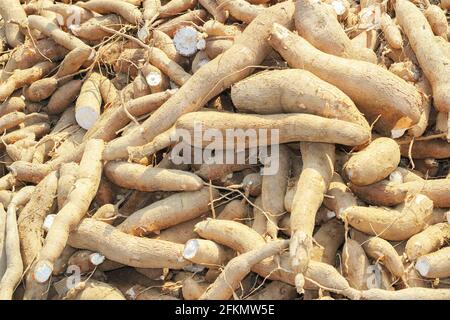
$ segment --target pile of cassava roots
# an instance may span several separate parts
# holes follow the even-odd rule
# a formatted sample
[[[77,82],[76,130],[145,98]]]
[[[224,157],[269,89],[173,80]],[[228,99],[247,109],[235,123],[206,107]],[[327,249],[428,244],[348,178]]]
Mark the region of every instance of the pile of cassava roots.
[[[0,299],[97,300],[305,300],[450,299],[450,55],[449,0],[85,0],[0,0]]]

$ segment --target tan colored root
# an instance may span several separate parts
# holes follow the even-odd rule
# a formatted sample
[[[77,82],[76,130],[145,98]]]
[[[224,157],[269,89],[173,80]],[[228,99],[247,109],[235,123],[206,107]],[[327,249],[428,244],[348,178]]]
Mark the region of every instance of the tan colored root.
[[[336,86],[351,98],[371,124],[375,122],[375,128],[386,135],[397,134],[391,130],[405,129],[418,122],[421,111],[422,100],[417,90],[411,85],[384,69],[374,64],[365,62],[337,57],[324,53],[316,49],[305,40],[281,26],[274,24],[269,42],[283,57],[291,67],[302,68],[311,72],[320,78]],[[385,87],[387,92],[391,92],[393,87],[397,88],[395,96],[390,95],[380,95],[380,87]],[[377,101],[369,98],[374,96],[378,96]]]
[[[371,237],[361,233],[357,231],[352,230],[352,238],[362,245],[367,255],[373,259],[377,261],[381,261],[388,270],[395,276],[399,278],[403,277],[405,272],[403,263],[401,257],[397,253],[394,247],[387,241],[379,237]]]
[[[352,155],[344,166],[344,170],[346,175],[353,184],[360,185],[369,185],[380,181],[389,176],[398,166],[400,162],[400,151],[396,142],[392,139],[383,137],[374,140],[364,149]],[[368,168],[366,163],[372,164]]]
[[[305,271],[308,265],[312,248],[312,239],[315,222],[315,216],[322,203],[324,196],[328,188],[333,175],[334,169],[335,149],[334,145],[302,142],[300,146],[303,162],[303,168],[297,185],[297,189],[294,198],[291,213],[291,230],[292,234],[291,238],[290,251],[291,262],[293,269],[301,273]]]
[[[182,257],[183,245],[161,240],[142,238],[126,234],[107,224],[93,219],[85,218],[70,235],[69,240],[69,245],[76,248],[89,250],[95,252],[99,252],[108,259],[129,266],[141,268],[163,268],[180,269],[191,264]],[[141,257],[136,260],[135,257]]]
[[[191,239],[186,242],[183,252],[183,257],[188,260],[196,264],[203,265],[209,268],[219,268],[227,264],[229,260],[233,259],[234,253],[232,250],[223,247],[219,245],[212,241],[199,239]]]
[[[264,245],[254,250],[242,254],[228,262],[224,269],[217,279],[208,288],[199,299],[202,300],[220,300],[218,299],[226,300],[230,298],[238,287],[240,282],[251,270],[255,264],[278,253],[285,248],[287,248],[289,241],[285,240],[277,240]]]
[[[69,194],[66,203],[58,213],[47,235],[42,249],[33,271],[34,277],[36,281],[42,283],[47,281],[51,274],[54,262],[63,251],[70,233],[77,225],[86,213],[90,204],[94,197],[99,184],[102,170],[102,165],[101,160],[104,144],[102,140],[88,140],[87,147],[80,164],[78,177],[75,183],[75,187]]]
[[[283,143],[303,141],[329,143],[335,143],[347,145],[359,145],[365,143],[368,139],[368,130],[358,125],[345,121],[329,119],[313,115],[296,113],[290,114],[258,115],[243,114],[209,111],[199,111],[186,114],[180,117],[176,123],[176,128],[188,130],[192,135],[195,129],[203,133],[207,130],[213,128],[219,130],[222,135],[221,139],[217,138],[215,145],[221,146],[221,150],[225,148],[227,137],[226,130],[232,128],[238,128],[244,130],[252,129],[256,131],[257,138],[261,134],[260,129],[278,130],[278,134],[279,144]],[[259,146],[263,146],[269,144],[271,139],[273,139],[272,135],[266,135],[266,139],[259,137],[258,142]],[[249,147],[249,137],[245,135],[245,144]],[[209,145],[210,141],[199,141],[205,146]],[[196,142],[190,141],[185,141],[191,144]],[[194,147],[201,147],[197,143]]]
[[[361,245],[356,241],[352,239],[347,239],[345,244],[342,250],[342,263],[343,275],[348,281],[351,287],[360,290],[365,290],[368,288],[369,269],[370,263],[368,258]]]
[[[51,211],[56,193],[58,177],[56,172],[52,172],[37,185],[28,203],[22,210],[18,219],[18,229],[19,233],[21,250],[24,267],[26,270],[37,257],[42,247],[43,235],[42,225],[46,216],[51,213]]]
[[[421,232],[413,236],[407,241],[405,250],[407,258],[411,261],[413,261],[422,256],[430,253],[438,249],[443,246],[450,237],[450,224],[443,222],[445,223],[440,223],[430,226]]]
[[[342,120],[352,122],[366,128],[370,127],[364,117],[358,110],[350,98],[337,88],[325,82],[308,71],[296,69],[263,72],[247,78],[239,82],[232,87],[231,96],[234,104],[239,111],[263,114],[288,113],[307,113],[329,118]]]
[[[425,229],[433,214],[433,202],[426,195],[418,194],[395,209],[372,207],[350,207],[344,211],[343,218],[354,228],[365,233],[377,236],[383,239],[390,240],[405,240]]]
[[[186,192],[175,194],[141,209],[135,212],[117,227],[123,232],[135,235],[143,235],[149,232],[159,231],[186,221],[196,218],[205,213],[210,209],[210,202],[219,196],[216,190],[211,195],[208,187],[201,190],[193,192]]]
[[[76,3],[81,7],[98,13],[103,15],[113,13],[117,14],[121,16],[130,23],[134,25],[138,24],[142,21],[143,17],[142,13],[136,6],[125,1],[103,0],[90,0],[86,2]]]
[[[422,256],[418,258],[415,264],[416,269],[423,277],[430,278],[445,278],[450,276],[449,265],[450,247],[446,247],[439,250]]]
[[[233,46],[222,55],[211,61],[199,70],[179,89],[177,93],[140,126],[125,137],[116,140],[108,145],[104,157],[106,159],[115,159],[127,156],[126,148],[129,146],[142,145],[150,141],[159,134],[170,128],[182,114],[200,109],[209,99],[215,96],[234,83],[244,78],[252,72],[252,66],[257,65],[264,60],[265,56],[270,52],[269,48],[265,40],[272,23],[276,21],[285,25],[289,25],[293,7],[290,2],[269,7],[261,17],[247,27],[240,37],[236,40]],[[246,59],[241,60],[242,52],[253,52],[249,56],[245,53]],[[231,69],[229,61],[236,61]],[[209,78],[208,84],[204,82],[203,78]]]
[[[437,110],[443,112],[450,112],[450,97],[448,85],[449,79],[450,57],[442,53],[441,47],[435,37],[431,28],[422,12],[411,2],[404,0],[399,0],[395,5],[396,18],[403,31],[406,35],[424,73],[430,82],[433,89],[433,100]],[[429,61],[429,56],[435,56],[437,60]]]
[[[161,191],[193,191],[200,190],[203,186],[203,182],[199,177],[194,174],[177,170],[164,169],[151,167],[146,167],[142,165],[117,161],[106,164],[104,171],[106,176],[110,181],[119,186],[125,188],[148,192]]]

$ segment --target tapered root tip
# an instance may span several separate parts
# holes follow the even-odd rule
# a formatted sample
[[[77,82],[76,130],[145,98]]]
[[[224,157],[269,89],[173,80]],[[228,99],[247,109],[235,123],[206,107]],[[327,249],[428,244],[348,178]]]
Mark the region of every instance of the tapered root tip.
[[[420,274],[421,275],[425,277],[427,276],[429,272],[430,266],[426,258],[419,258],[416,263],[415,266],[416,269]]]
[[[75,115],[76,120],[79,126],[86,130],[88,130],[92,127],[99,117],[100,115],[98,111],[93,108],[89,106],[79,106],[81,107],[77,107]]]
[[[34,273],[34,277],[37,282],[40,283],[45,283],[49,279],[52,274],[53,268],[51,264],[47,262],[43,262],[36,266]]]
[[[186,242],[183,253],[183,257],[188,260],[194,258],[197,253],[199,246],[199,244],[197,240],[195,239],[191,239]]]

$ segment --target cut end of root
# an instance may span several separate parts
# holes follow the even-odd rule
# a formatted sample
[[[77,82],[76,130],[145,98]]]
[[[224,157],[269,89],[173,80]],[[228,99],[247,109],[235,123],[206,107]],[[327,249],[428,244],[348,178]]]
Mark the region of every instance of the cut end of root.
[[[47,281],[48,281],[52,274],[53,270],[52,266],[47,262],[45,262],[38,265],[37,265],[34,272],[34,276],[35,280],[39,283],[44,283]]]
[[[407,130],[407,128],[402,128],[398,129],[392,129],[391,132],[391,137],[392,139],[396,139],[402,137],[405,133]]]
[[[416,263],[415,266],[416,270],[420,273],[420,275],[425,277],[427,276],[429,272],[430,266],[426,258],[419,258]]]
[[[176,33],[173,40],[175,47],[177,51],[180,55],[188,57],[194,55],[198,50],[206,45],[205,41],[202,37],[201,33],[199,33],[194,27],[188,26],[179,29]]]
[[[183,253],[183,257],[188,260],[194,258],[197,253],[198,247],[199,249],[199,244],[197,240],[198,239],[191,239],[186,242]]]
[[[46,216],[44,221],[43,224],[43,228],[45,232],[48,232],[50,229],[56,217],[56,214],[50,214]]]
[[[346,11],[346,8],[342,1],[333,1],[331,4],[331,5],[338,16],[339,16],[343,15]]]
[[[77,107],[75,115],[76,120],[79,126],[86,130],[90,129],[94,124],[96,122],[100,115],[98,111],[97,111],[93,108],[89,106],[80,106],[82,107]]]
[[[97,266],[101,264],[105,261],[105,256],[99,253],[92,253],[90,256],[90,261],[93,265]]]
[[[162,80],[161,74],[160,74],[157,72],[149,72],[145,77],[147,83],[150,87],[157,86],[161,84]]]
[[[327,210],[326,216],[328,219],[332,219],[332,218],[336,217],[336,213],[333,211]]]

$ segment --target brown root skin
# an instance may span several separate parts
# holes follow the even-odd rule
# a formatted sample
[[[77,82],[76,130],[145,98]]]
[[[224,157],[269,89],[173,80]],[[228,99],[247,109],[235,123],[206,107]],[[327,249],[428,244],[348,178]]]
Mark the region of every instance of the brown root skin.
[[[296,2],[296,11],[294,16],[296,29],[299,34],[315,47],[323,52],[342,57],[367,61],[367,57],[360,54],[360,50],[354,46],[339,23],[336,13],[333,7],[320,2],[315,2],[311,0],[300,0]],[[372,51],[372,57],[368,60],[371,62],[376,61],[376,55]]]
[[[233,44],[233,40],[225,39],[206,39],[206,44],[205,51],[210,60],[215,58],[230,48]]]
[[[24,35],[20,31],[19,25],[9,21],[20,22],[26,21],[27,16],[19,0],[2,0],[0,3],[0,14],[4,20],[4,24],[6,39],[9,45],[14,48],[20,45],[24,42]]]
[[[285,211],[284,204],[284,198],[286,193],[291,160],[290,153],[287,147],[281,146],[277,158],[279,162],[279,167],[275,175],[262,175],[262,183],[261,198],[262,208],[265,212],[268,218],[266,229],[267,231],[267,235],[274,239],[278,239],[278,223]]]
[[[345,234],[344,226],[336,219],[332,219],[327,222],[323,223],[314,235],[313,238],[316,244],[317,244],[323,248],[323,250],[320,261],[331,265],[335,265],[337,251],[344,242],[344,238]]]
[[[446,247],[439,250],[422,256],[418,258],[415,264],[415,269],[419,272],[421,276],[428,278],[445,278],[450,276],[450,270],[449,266],[450,256],[450,247]]]
[[[304,39],[278,24],[274,23],[269,41],[273,48],[278,51],[291,67],[296,67],[308,70],[323,80],[335,85],[352,99],[371,124],[379,117],[375,125],[376,129],[388,136],[392,134],[391,130],[405,129],[418,122],[421,114],[422,99],[415,87],[377,65],[370,63],[333,56],[322,52],[315,48]],[[394,95],[380,95],[380,87],[392,92],[392,87],[396,88]],[[378,96],[376,101],[369,97]]]
[[[79,95],[83,82],[82,80],[72,80],[65,84],[60,87],[52,94],[48,103],[46,107],[46,111],[50,114],[57,114],[61,113],[68,108],[73,101],[75,101],[76,97]]]
[[[53,269],[54,262],[65,248],[69,234],[77,225],[86,213],[90,204],[94,197],[99,185],[102,169],[102,164],[101,160],[104,147],[104,141],[92,139],[88,141],[85,152],[80,162],[78,178],[73,189],[69,194],[66,203],[58,213],[47,235],[38,259],[34,268],[31,272],[33,272],[35,280],[40,283],[46,282],[50,276]]]
[[[369,138],[369,130],[358,125],[346,121],[329,119],[313,115],[296,113],[290,114],[258,115],[232,113],[209,111],[199,111],[197,112],[187,113],[179,118],[176,123],[176,128],[188,130],[191,134],[201,126],[202,133],[209,129],[215,128],[222,133],[222,140],[216,139],[217,144],[221,145],[223,149],[226,145],[226,130],[232,128],[238,128],[244,130],[252,129],[256,131],[257,137],[261,128],[268,129],[277,129],[279,133],[279,144],[283,143],[303,141],[329,143],[335,143],[355,146],[365,143]],[[269,141],[264,142],[258,139],[259,146],[268,145]],[[201,141],[204,147],[211,143],[207,141]],[[248,145],[248,135],[245,140],[246,146]],[[193,143],[188,140],[187,143]]]
[[[114,287],[109,284],[95,280],[89,279],[91,280],[81,282],[74,288],[68,291],[63,300],[126,300],[122,293],[118,289]]]
[[[178,53],[171,37],[165,33],[155,28],[152,32],[152,42],[153,46],[159,49],[165,53],[169,59],[174,61],[179,64],[181,64],[185,62],[185,58]]]
[[[109,14],[103,16],[93,17],[87,21],[78,26],[74,25],[70,28],[73,34],[79,38],[88,41],[100,41],[111,34],[107,32],[97,25],[104,26],[117,31],[122,23],[121,17],[115,14]]]
[[[80,93],[76,101],[75,108],[75,117],[78,124],[84,129],[89,130],[94,124],[100,116],[101,110],[102,100],[100,90],[100,84],[101,78],[100,74],[96,73],[92,73],[84,82],[81,88]]]
[[[232,86],[231,95],[234,104],[239,111],[263,114],[286,113],[292,112],[307,113],[329,118],[343,120],[357,124],[368,129],[369,125],[364,117],[358,110],[350,98],[337,88],[327,83],[306,70],[294,69],[287,70],[282,70],[263,72],[247,78]]]
[[[158,26],[157,29],[165,33],[173,38],[177,30],[181,28],[186,26],[190,26],[193,24],[197,25],[201,25],[203,21],[207,20],[207,12],[202,9],[193,10],[188,12]]]
[[[178,193],[161,200],[139,210],[130,215],[127,219],[117,227],[123,232],[135,235],[143,235],[149,232],[158,231],[198,217],[207,212],[211,207],[210,202],[218,197],[218,192],[213,190],[211,196],[209,188],[206,187],[199,191]]]
[[[149,21],[156,18],[158,13],[161,6],[161,4],[160,0],[143,0],[143,5],[142,3],[143,9],[143,17],[145,21]]]
[[[300,148],[303,162],[303,166],[297,186],[293,201],[291,213],[291,223],[290,228],[292,233],[290,247],[290,252],[291,262],[293,269],[301,273],[306,270],[310,257],[312,249],[312,239],[315,222],[315,216],[322,203],[325,194],[328,189],[334,171],[335,149],[335,145],[318,143],[300,142]]]
[[[440,36],[447,40],[448,25],[446,17],[446,12],[436,5],[429,5],[424,12],[424,14],[429,23],[431,27],[431,28],[436,36]]]
[[[372,207],[360,207],[356,206],[347,208],[343,213],[342,217],[353,227],[358,230],[368,234],[375,235],[383,239],[390,240],[405,240],[418,233],[426,227],[433,214],[433,203],[429,198],[422,194],[417,195],[403,204],[398,206],[397,209],[391,209]]]
[[[30,101],[35,102],[39,102],[48,98],[56,91],[58,85],[58,81],[52,77],[50,78],[45,78],[37,81],[31,84],[30,86],[25,88],[24,93],[25,98]]]
[[[6,214],[6,231],[4,243],[6,262],[6,269],[0,281],[0,300],[12,300],[13,294],[22,277],[22,274],[24,270],[22,258],[21,258],[19,233],[17,223],[17,208],[26,204],[30,198],[34,190],[34,187],[24,187],[14,195],[8,207]],[[4,210],[2,205],[0,210]]]
[[[237,221],[244,220],[246,217],[248,213],[248,209],[249,209],[247,204],[241,200],[233,200],[226,204],[224,208],[219,214],[216,218],[218,219],[225,220]]]
[[[208,11],[210,15],[214,17],[214,21],[216,21],[220,23],[224,23],[228,17],[229,13],[221,7],[219,5],[215,0],[200,0],[198,1],[201,6]]]
[[[188,260],[196,264],[203,265],[209,268],[220,268],[228,263],[228,261],[232,259],[235,254],[232,250],[223,247],[210,240],[196,239],[191,239],[186,242],[183,252],[183,257]]]
[[[366,290],[367,288],[369,274],[368,271],[370,264],[369,260],[360,244],[356,241],[352,239],[348,239],[342,249],[342,261],[343,275],[347,280],[352,288],[360,290]]]
[[[407,241],[405,251],[407,256],[410,261],[414,261],[421,256],[431,253],[443,246],[448,239],[450,239],[450,228],[449,224],[444,222],[445,223],[440,223],[430,226],[421,232],[413,236]]]
[[[198,300],[206,290],[210,284],[205,281],[197,280],[193,278],[188,278],[182,281],[182,291],[183,299],[186,300]]]
[[[84,140],[92,138],[100,138],[106,141],[110,141],[117,135],[117,131],[123,128],[131,121],[124,109],[117,106],[103,112],[99,120],[89,129],[84,138]],[[135,117],[138,117],[155,110],[165,103],[169,98],[173,96],[175,92],[172,90],[167,90],[163,92],[154,94],[131,100],[127,103],[127,109],[128,113]],[[78,148],[82,150],[82,147]]]
[[[197,0],[173,0],[175,1],[170,1],[164,5],[161,6],[159,10],[159,18],[165,18],[175,16],[181,13],[190,9],[193,9],[196,4],[197,4]]]
[[[450,157],[450,145],[445,140],[439,139],[433,139],[431,140],[414,141],[412,144],[411,153],[412,159],[424,159],[428,158],[441,159],[445,159]],[[410,144],[408,143],[400,143],[399,145],[402,156],[408,157]]]
[[[159,151],[171,146],[175,142],[172,139],[176,132],[176,128],[170,128],[170,129],[158,135],[150,142],[142,146],[130,147],[126,148],[129,154],[129,160],[137,162],[141,159],[145,157],[149,157],[155,154]]]
[[[374,140],[364,149],[352,155],[343,167],[346,175],[353,184],[360,185],[369,185],[380,181],[389,176],[398,166],[400,162],[400,152],[399,147],[393,139],[383,137]],[[367,166],[368,162],[372,165]]]
[[[36,15],[28,15],[28,26],[29,28],[38,30],[46,36],[53,39],[56,43],[71,51],[76,48],[81,48],[92,49],[82,41],[74,36],[70,35],[70,34],[63,31],[55,24],[48,19],[44,17]]]
[[[273,281],[268,284],[260,291],[246,298],[245,300],[291,300],[297,297],[297,293],[294,287],[288,284],[278,281]]]
[[[401,35],[399,27],[394,23],[390,16],[386,13],[382,13],[381,17],[380,26],[386,40],[390,46],[394,49],[401,49],[403,46],[403,42],[402,35]]]
[[[367,255],[373,259],[377,261],[381,261],[388,270],[396,277],[401,278],[405,275],[405,271],[403,263],[401,257],[397,253],[394,247],[387,241],[379,237],[371,237],[364,234],[358,231],[352,230],[352,238],[362,245]]]
[[[14,91],[32,83],[42,78],[52,70],[55,66],[55,64],[51,62],[45,61],[46,62],[41,62],[30,68],[22,70],[19,69],[15,70],[11,76],[5,82],[0,85],[0,101],[5,101]]]
[[[76,3],[81,7],[98,13],[103,15],[113,13],[117,14],[121,16],[130,23],[134,25],[138,25],[143,19],[142,13],[140,11],[136,6],[125,1],[103,0],[90,0],[86,2],[80,2]]]
[[[450,78],[450,57],[441,53],[441,46],[436,39],[430,26],[422,12],[411,2],[404,0],[400,0],[395,3],[396,20],[408,38],[410,44],[425,75],[430,82],[433,89],[433,99],[436,109],[441,112],[450,112],[450,92],[448,83]],[[430,61],[429,56],[437,56],[436,60]]]
[[[93,219],[85,218],[70,235],[69,240],[69,245],[76,248],[89,250],[100,253],[110,260],[118,262],[129,266],[141,268],[163,268],[180,269],[190,264],[182,256],[183,245],[161,240],[157,240],[132,236],[118,230],[114,227],[102,222]],[[139,259],[134,258],[139,256]]]
[[[240,283],[251,270],[254,265],[265,259],[277,254],[288,246],[289,242],[288,240],[276,240],[268,243],[263,246],[251,251],[242,254],[234,258],[229,262],[227,264],[222,272],[219,276],[208,288],[198,300],[227,300],[231,298],[234,291],[238,288]]]
[[[153,113],[151,118],[147,119],[143,124],[126,136],[109,143],[104,155],[104,159],[118,159],[127,157],[126,147],[131,146],[142,145],[150,141],[159,134],[170,128],[182,114],[198,110],[211,98],[215,96],[233,84],[249,75],[252,71],[251,66],[260,64],[271,50],[266,41],[270,27],[274,21],[289,26],[294,9],[292,3],[281,3],[268,8],[261,16],[248,26],[230,49],[198,70],[163,106]],[[207,84],[203,79],[209,78]],[[231,65],[230,61],[238,62]]]
[[[229,12],[232,17],[247,24],[251,23],[264,9],[262,7],[251,4],[246,1],[240,0],[231,0],[233,1],[225,0],[218,0],[217,2],[220,8]]]
[[[203,186],[203,182],[201,178],[191,173],[178,170],[163,169],[151,167],[146,167],[142,165],[118,161],[114,162],[108,162],[105,166],[104,171],[106,176],[110,181],[119,186],[125,188],[148,192],[161,191],[193,191],[200,190]]]
[[[334,173],[328,189],[327,194],[330,196],[323,199],[323,204],[330,210],[335,213],[338,218],[341,214],[346,208],[357,205],[357,199],[352,192],[337,173]]]
[[[36,257],[37,257],[42,247],[43,237],[42,226],[44,219],[51,211],[56,193],[58,177],[56,171],[52,172],[37,185],[28,203],[22,210],[18,219],[18,226],[21,248],[22,257],[24,265],[24,268],[28,268]]]
[[[68,195],[73,188],[78,175],[78,171],[79,165],[73,162],[69,162],[71,163],[66,163],[62,164],[59,170],[58,188],[57,197],[58,209],[61,210],[65,204],[67,199]]]

